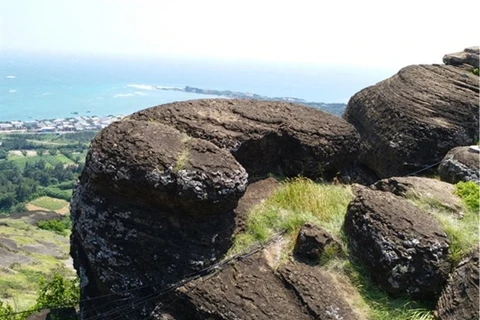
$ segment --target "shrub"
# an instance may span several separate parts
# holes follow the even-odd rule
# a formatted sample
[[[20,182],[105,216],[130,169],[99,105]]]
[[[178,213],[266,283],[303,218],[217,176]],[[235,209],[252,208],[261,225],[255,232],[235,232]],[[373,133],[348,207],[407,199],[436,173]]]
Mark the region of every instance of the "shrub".
[[[35,308],[36,309],[53,309],[74,306],[78,304],[80,299],[80,295],[79,282],[78,278],[72,279],[68,279],[57,273],[56,272],[50,280],[43,278],[40,279],[40,287]]]
[[[472,73],[478,76],[479,76],[479,68],[474,68],[472,72],[474,72]]]
[[[37,226],[41,229],[45,230],[52,231],[61,235],[66,236],[67,236],[72,226],[72,221],[71,223],[70,217],[66,217],[62,219],[58,219],[44,220],[38,221]]]

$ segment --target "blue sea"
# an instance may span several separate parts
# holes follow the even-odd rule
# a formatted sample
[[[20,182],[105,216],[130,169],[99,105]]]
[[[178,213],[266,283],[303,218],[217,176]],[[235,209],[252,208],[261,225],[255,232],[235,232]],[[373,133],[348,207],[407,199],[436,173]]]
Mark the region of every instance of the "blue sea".
[[[0,121],[48,119],[87,115],[91,116],[124,115],[149,107],[174,101],[207,98],[212,96],[172,91],[156,90],[152,86],[181,87],[190,86],[204,89],[227,90],[254,93],[271,97],[293,97],[315,102],[346,103],[354,93],[385,78],[390,74],[383,72],[366,72],[367,70],[322,66],[312,66],[296,64],[279,64],[255,62],[246,62],[143,57],[89,56],[9,52],[0,52]]]

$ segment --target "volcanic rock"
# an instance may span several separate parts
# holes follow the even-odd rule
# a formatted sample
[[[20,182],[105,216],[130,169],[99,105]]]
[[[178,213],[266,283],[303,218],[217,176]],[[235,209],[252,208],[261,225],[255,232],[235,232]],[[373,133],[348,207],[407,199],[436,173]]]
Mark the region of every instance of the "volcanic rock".
[[[356,198],[349,204],[343,228],[348,241],[350,253],[364,265],[374,282],[387,292],[393,296],[407,295],[419,299],[434,300],[440,293],[447,278],[451,266],[447,259],[449,248],[449,243],[446,235],[438,223],[432,216],[416,207],[408,201],[388,192],[376,191],[361,187],[357,192]]]
[[[461,66],[459,65],[465,64],[477,68],[479,67],[479,63],[480,47],[476,46],[477,47],[470,47],[463,50],[465,51],[455,53],[447,54],[443,57],[443,62],[448,65]]]
[[[433,179],[422,177],[391,177],[393,178],[384,179],[377,182],[372,186],[373,189],[390,192],[398,196],[409,199],[422,201],[426,204],[434,204],[448,211],[461,215],[464,209],[463,202],[458,196],[454,194],[455,189],[452,184]]]
[[[473,181],[480,185],[480,153],[472,147],[456,147],[449,151],[445,157],[443,158],[438,170],[441,179],[450,183],[456,183],[460,181]]]
[[[340,281],[327,272],[318,267],[314,267],[295,262],[290,262],[280,267],[277,273],[272,270],[259,252],[247,258],[242,259],[213,276],[196,280],[177,290],[175,297],[171,303],[166,303],[156,310],[170,313],[176,320],[197,319],[256,319],[260,320],[277,319],[332,319],[363,319],[355,313],[345,298],[352,295],[346,283]]]
[[[193,101],[176,102],[140,111],[130,116],[130,119],[162,123],[172,126],[192,137],[206,140],[223,149],[228,150],[247,171],[252,180],[270,173],[291,176],[303,175],[313,179],[330,178],[345,165],[357,157],[359,136],[354,127],[340,118],[316,109],[284,102],[270,101],[223,99]]]
[[[296,258],[302,261],[313,263],[318,263],[326,250],[331,250],[335,253],[340,254],[341,250],[341,246],[339,242],[333,238],[331,234],[323,228],[307,223],[300,228],[296,241],[294,251]]]
[[[479,249],[478,247],[462,260],[452,273],[444,290],[438,301],[437,308],[435,312],[435,318],[438,320],[468,320],[480,318],[480,307],[479,303],[480,299],[479,290],[480,281],[479,276],[480,265],[479,264]]]
[[[479,78],[472,73],[450,65],[412,65],[402,69],[394,76],[362,90],[354,95],[349,101],[343,117],[356,127],[361,137],[360,161],[375,172],[379,178],[407,175],[440,161],[452,147],[471,144],[479,138]]]
[[[247,210],[270,194],[276,185],[269,180],[251,185],[251,191],[240,201],[247,187],[249,173],[251,183],[271,172],[295,176],[305,174],[316,179],[327,178],[355,157],[358,149],[358,135],[355,129],[344,120],[314,109],[286,103],[243,100],[222,100],[218,99],[173,103],[141,111],[109,126],[100,132],[92,142],[81,177],[72,197],[71,208],[72,221],[71,250],[75,267],[81,279],[81,318],[93,317],[135,319],[144,319],[160,299],[146,298],[219,261],[230,247],[234,233],[241,231]],[[144,302],[138,307],[133,307],[136,300]]]

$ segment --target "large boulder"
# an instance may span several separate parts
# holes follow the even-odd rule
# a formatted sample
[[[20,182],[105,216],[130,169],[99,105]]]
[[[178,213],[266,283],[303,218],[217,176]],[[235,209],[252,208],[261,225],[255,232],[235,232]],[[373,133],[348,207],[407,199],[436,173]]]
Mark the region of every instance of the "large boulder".
[[[480,46],[470,47],[463,50],[465,51],[447,54],[443,57],[443,62],[448,65],[460,66],[464,64],[475,68],[479,68],[479,61],[480,49]]]
[[[361,147],[359,160],[371,169],[381,178],[406,175],[436,163],[440,161],[452,147],[472,144],[479,138],[479,78],[472,73],[450,65],[412,65],[402,69],[392,77],[364,89],[354,95],[349,101],[343,117],[357,128],[361,136]]]
[[[436,320],[471,320],[480,318],[480,300],[479,289],[480,283],[479,274],[480,270],[479,257],[479,249],[478,247],[462,260],[452,273],[444,290],[438,301],[437,307],[435,313]]]
[[[107,309],[115,308],[115,303],[107,303],[121,298],[147,295],[213,263],[223,256],[230,246],[235,225],[234,210],[247,185],[247,173],[228,151],[221,149],[207,141],[190,137],[162,123],[126,120],[110,125],[93,140],[79,183],[75,189],[71,204],[72,229],[71,250],[75,267],[81,279],[81,295],[83,300],[104,295],[108,297],[81,304],[82,318],[100,315]],[[156,284],[142,291],[130,291],[146,284]],[[124,319],[134,318],[139,315],[134,313]]]
[[[353,127],[344,120],[314,109],[286,103],[243,100],[200,100],[155,107],[132,115],[103,129],[92,142],[81,177],[72,197],[71,208],[72,221],[71,250],[75,267],[81,279],[81,317],[111,317],[110,310],[120,309],[126,311],[123,319],[144,319],[155,305],[155,299],[145,298],[219,261],[229,249],[235,232],[242,231],[246,211],[271,193],[275,186],[271,179],[251,184],[250,193],[247,188],[248,182],[256,181],[270,172],[295,176],[303,173],[317,179],[329,177],[356,156],[358,135]],[[132,308],[132,301],[147,299],[141,308]]]
[[[393,178],[384,179],[377,182],[371,186],[373,189],[390,192],[398,196],[418,202],[418,204],[426,206],[434,205],[461,216],[463,214],[464,206],[461,198],[454,194],[455,188],[452,184],[429,178],[421,177],[391,177]]]
[[[449,151],[442,161],[439,167],[439,175],[442,180],[451,183],[456,183],[462,181],[473,181],[480,185],[480,155],[478,146],[473,146],[469,147],[456,147]]]
[[[221,99],[176,102],[140,111],[130,116],[131,120],[142,120],[167,124],[192,137],[206,140],[223,149],[228,150],[247,171],[252,179],[272,173],[288,176],[304,175],[313,179],[333,177],[341,168],[357,157],[359,136],[354,127],[340,118],[313,108],[283,102],[271,101]]]
[[[393,296],[407,295],[419,299],[433,300],[438,297],[448,276],[451,265],[447,258],[449,250],[449,242],[445,233],[437,222],[432,216],[416,207],[408,201],[394,195],[389,192],[376,191],[365,188],[357,188],[357,194],[354,200],[349,204],[345,218],[343,229],[347,238],[350,252],[359,262],[363,264],[373,280],[384,290]]]

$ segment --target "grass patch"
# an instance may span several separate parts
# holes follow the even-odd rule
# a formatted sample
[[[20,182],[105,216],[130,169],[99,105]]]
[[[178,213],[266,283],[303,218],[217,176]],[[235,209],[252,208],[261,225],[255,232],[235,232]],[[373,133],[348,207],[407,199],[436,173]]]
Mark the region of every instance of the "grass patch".
[[[276,233],[286,230],[292,244],[298,230],[304,223],[308,222],[325,228],[335,236],[339,237],[341,228],[348,203],[352,200],[353,196],[350,187],[338,185],[317,184],[310,180],[303,178],[298,178],[284,181],[276,192],[262,204],[255,208],[247,218],[245,233],[236,236],[230,254],[237,253],[256,243],[263,242]]]
[[[63,208],[69,204],[67,201],[46,196],[45,196],[38,198],[30,202],[32,205],[52,211],[58,210]]]
[[[476,184],[476,183],[472,181],[466,182],[460,182],[455,185],[455,192],[462,200],[470,211],[478,212],[480,208],[480,186]]]

